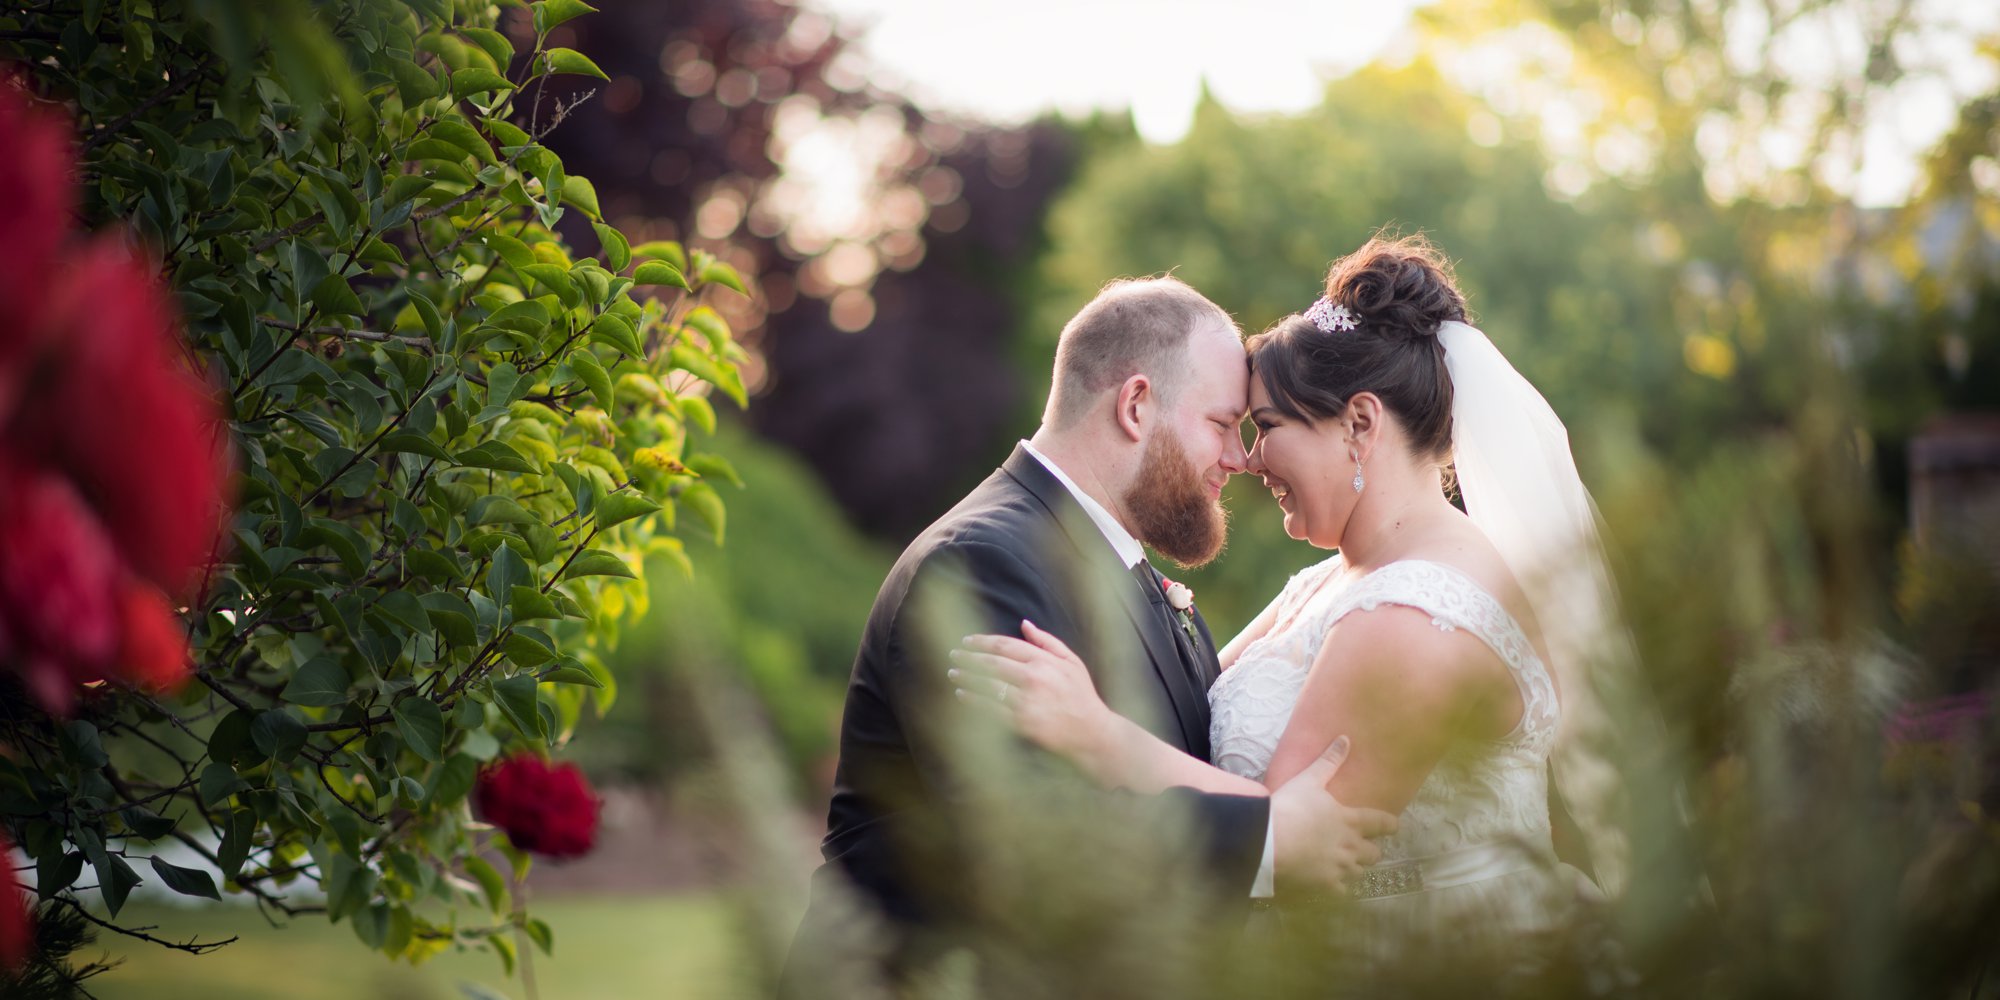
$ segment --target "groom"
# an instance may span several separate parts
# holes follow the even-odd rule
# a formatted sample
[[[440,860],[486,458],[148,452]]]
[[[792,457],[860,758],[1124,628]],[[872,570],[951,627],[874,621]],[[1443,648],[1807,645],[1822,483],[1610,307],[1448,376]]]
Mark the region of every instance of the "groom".
[[[839,902],[842,881],[886,918],[887,971],[898,976],[973,938],[979,910],[969,814],[983,791],[998,795],[992,774],[954,759],[954,735],[977,724],[953,706],[945,653],[969,630],[1016,634],[1026,618],[1082,653],[1111,705],[1194,757],[1209,757],[1207,689],[1220,672],[1213,641],[1196,611],[1192,629],[1182,628],[1141,543],[1185,566],[1206,563],[1223,548],[1227,525],[1219,494],[1246,461],[1239,434],[1250,380],[1240,332],[1222,309],[1174,278],[1113,281],[1065,326],[1058,345],[1053,386],[1040,428],[987,480],[910,544],[882,586],[862,638],[847,696],[822,865],[786,971],[786,995],[816,994],[831,985],[818,971],[851,921]],[[1161,815],[1180,809],[1198,844],[1165,879],[1208,880],[1219,898],[1271,897],[1275,879],[1309,892],[1332,886],[1380,855],[1369,839],[1394,827],[1386,813],[1343,807],[1324,790],[1346,747],[1342,739],[1321,760],[1269,798],[1207,794],[1181,788],[1156,797],[1089,791],[1133,842],[1157,835]],[[926,629],[925,605],[957,600],[966,630]],[[1010,797],[1003,807],[1032,812],[1035,803]]]

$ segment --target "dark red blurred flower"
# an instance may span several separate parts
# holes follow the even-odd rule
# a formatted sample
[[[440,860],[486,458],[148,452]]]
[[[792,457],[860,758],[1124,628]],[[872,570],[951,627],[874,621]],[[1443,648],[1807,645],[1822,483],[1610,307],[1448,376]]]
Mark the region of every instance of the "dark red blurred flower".
[[[72,229],[77,200],[70,121],[32,102],[22,84],[0,68],[0,188],[12,200],[0,217],[0,665],[19,673],[44,709],[66,714],[79,684],[119,677],[156,692],[173,688],[190,673],[189,651],[173,607],[191,592],[226,527],[231,460],[223,409],[183,344],[171,292],[154,265],[110,235],[83,242]]]
[[[70,170],[72,133],[67,121],[60,115],[43,110],[29,98],[18,78],[0,69],[0,150],[0,191],[7,192],[8,206],[0,215],[0,308],[10,320],[0,324],[0,413],[6,409],[6,373],[27,346],[27,339],[41,330],[35,320],[76,203],[76,190]]]
[[[28,662],[31,682],[43,702],[56,711],[67,708],[65,676],[71,683],[102,679],[104,668],[119,646],[119,619],[116,602],[120,564],[108,535],[74,488],[64,478],[0,458],[0,590],[0,615],[9,652]]]
[[[173,692],[189,678],[192,668],[191,653],[182,621],[161,592],[149,584],[129,579],[119,588],[118,601],[120,641],[116,662],[120,676],[142,689],[154,692]]]
[[[0,880],[0,921],[0,970],[11,971],[18,969],[28,960],[34,948],[34,935],[33,920],[22,892],[14,886],[12,879]],[[0,858],[12,858],[12,845],[4,833],[0,833]]]
[[[515,754],[481,771],[475,791],[475,804],[484,819],[503,830],[516,848],[556,859],[583,855],[593,847],[599,815],[599,800],[575,764],[553,764],[533,754]]]
[[[209,386],[186,367],[180,357],[175,310],[151,266],[111,240],[101,238],[60,275],[47,319],[62,350],[22,397],[16,438],[42,461],[70,473],[101,515],[130,566],[176,598],[189,596],[197,574],[224,529],[230,465],[221,409]]]

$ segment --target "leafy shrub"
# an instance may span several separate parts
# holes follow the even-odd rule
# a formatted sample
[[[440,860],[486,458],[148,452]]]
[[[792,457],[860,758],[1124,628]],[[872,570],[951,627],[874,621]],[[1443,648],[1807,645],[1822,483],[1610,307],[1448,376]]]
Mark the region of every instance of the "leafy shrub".
[[[570,110],[539,97],[551,74],[602,75],[585,54],[547,44],[551,28],[593,9],[578,0],[492,5],[451,0],[58,2],[0,14],[0,56],[38,99],[65,104],[77,122],[84,217],[93,224],[128,226],[175,290],[188,345],[222,393],[241,474],[229,533],[184,609],[197,681],[172,698],[103,687],[65,721],[6,698],[0,814],[35,864],[33,884],[48,905],[78,909],[95,894],[114,920],[131,887],[150,877],[191,896],[246,893],[270,909],[347,920],[368,947],[415,961],[446,947],[488,944],[511,963],[517,933],[548,947],[549,928],[511,906],[504,876],[481,855],[497,848],[521,876],[529,859],[471,816],[466,800],[481,764],[508,750],[561,747],[587,708],[603,713],[617,694],[602,659],[624,616],[647,603],[637,566],[649,554],[688,566],[678,533],[689,521],[720,541],[726,513],[714,483],[736,480],[729,463],[700,445],[714,427],[713,394],[744,404],[740,349],[709,298],[748,293],[737,273],[703,251],[665,242],[634,245],[601,217],[593,187],[542,144]],[[580,214],[596,233],[596,256],[582,256],[555,228]],[[187,868],[157,854],[172,841],[201,859]]]

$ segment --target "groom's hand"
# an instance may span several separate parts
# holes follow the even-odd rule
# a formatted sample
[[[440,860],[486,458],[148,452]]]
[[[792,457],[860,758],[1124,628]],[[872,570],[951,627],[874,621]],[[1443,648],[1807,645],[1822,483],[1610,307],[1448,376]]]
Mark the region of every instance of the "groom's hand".
[[[1274,873],[1287,884],[1339,889],[1343,880],[1381,859],[1381,850],[1371,840],[1395,832],[1398,820],[1392,815],[1373,809],[1344,806],[1326,788],[1346,758],[1350,743],[1345,735],[1335,740],[1319,758],[1272,793],[1270,808],[1274,839]]]

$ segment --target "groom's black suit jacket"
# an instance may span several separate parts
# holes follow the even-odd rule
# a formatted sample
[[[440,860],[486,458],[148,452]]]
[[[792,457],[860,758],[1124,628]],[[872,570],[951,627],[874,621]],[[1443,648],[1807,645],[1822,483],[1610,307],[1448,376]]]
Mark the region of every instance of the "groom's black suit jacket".
[[[1207,688],[1219,672],[1212,639],[1202,623],[1197,644],[1177,625],[1149,568],[1128,569],[1071,494],[1040,461],[1018,446],[1002,467],[911,543],[888,575],[866,624],[848,689],[822,867],[793,953],[826,943],[830,884],[841,877],[881,910],[902,959],[914,961],[908,941],[963,927],[975,902],[964,897],[965,838],[953,833],[953,805],[978,794],[981,774],[956,768],[941,726],[969,724],[964,706],[953,709],[945,654],[964,634],[927,634],[925,601],[956,607],[967,630],[1017,635],[1024,617],[1057,636],[1082,656],[1111,704],[1170,744],[1204,761],[1209,756]],[[1268,798],[1203,794],[1180,788],[1157,797],[1091,791],[1117,807],[1131,838],[1148,836],[1148,813],[1187,808],[1201,844],[1200,862],[1221,894],[1246,899],[1262,853],[1268,820]],[[1202,871],[1161,872],[1160,878],[1199,879]]]

